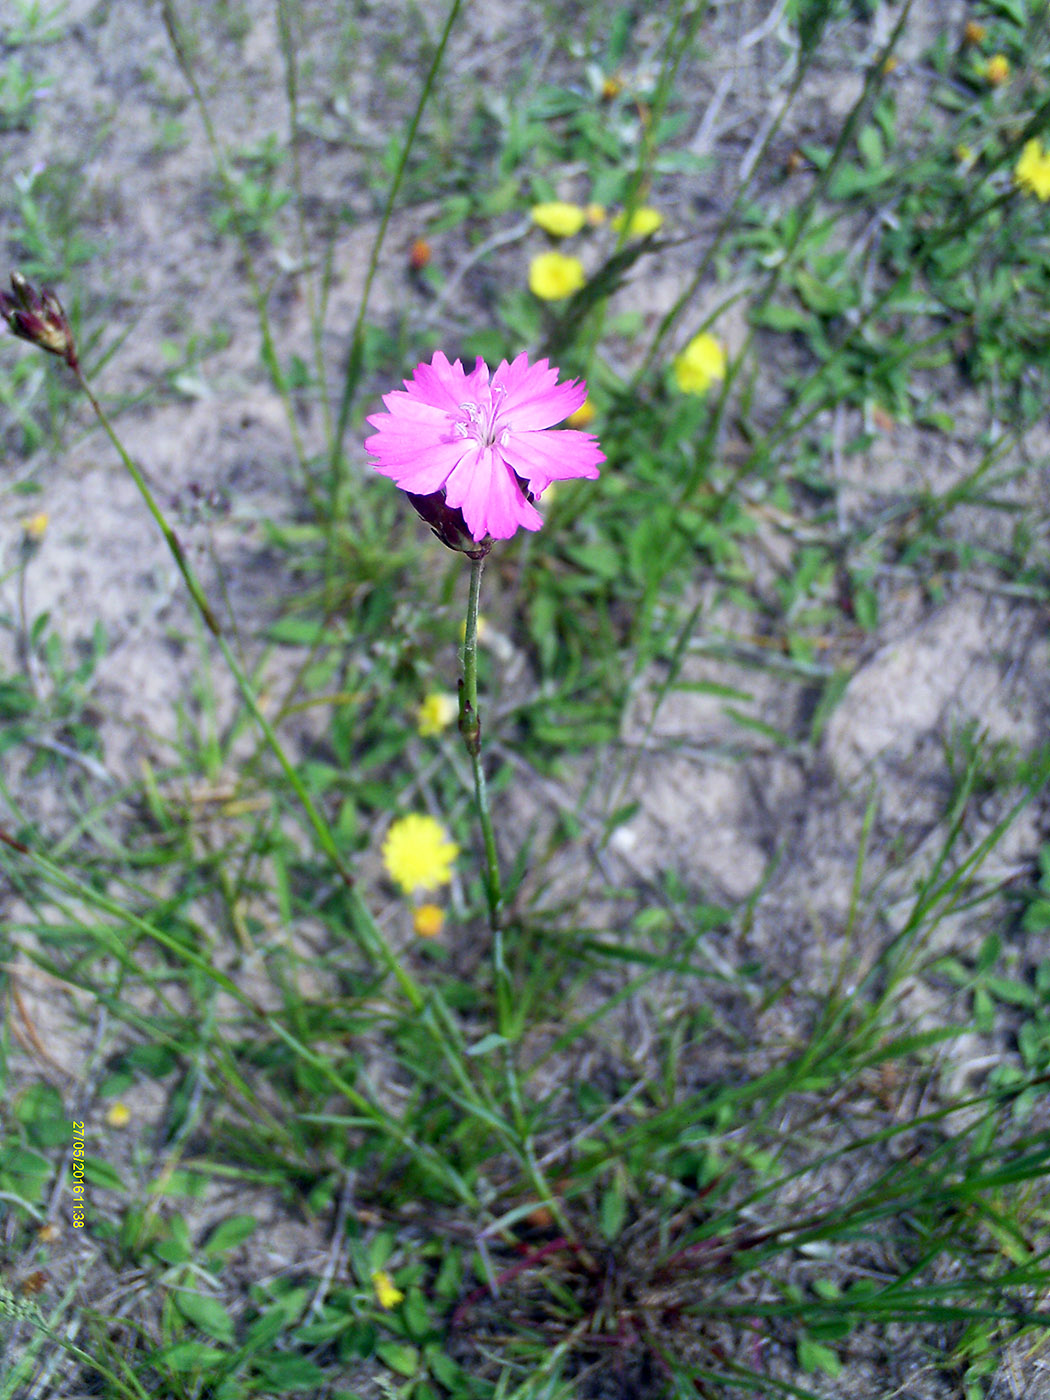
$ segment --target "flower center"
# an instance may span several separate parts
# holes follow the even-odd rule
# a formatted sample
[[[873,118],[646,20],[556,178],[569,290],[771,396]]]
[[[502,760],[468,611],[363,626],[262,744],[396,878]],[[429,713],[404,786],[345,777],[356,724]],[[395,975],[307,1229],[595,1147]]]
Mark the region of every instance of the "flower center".
[[[481,448],[486,448],[497,444],[505,446],[509,438],[509,428],[497,426],[497,421],[505,388],[501,384],[484,388],[479,399],[461,404],[460,409],[464,416],[455,422],[453,430],[459,438],[474,438]]]

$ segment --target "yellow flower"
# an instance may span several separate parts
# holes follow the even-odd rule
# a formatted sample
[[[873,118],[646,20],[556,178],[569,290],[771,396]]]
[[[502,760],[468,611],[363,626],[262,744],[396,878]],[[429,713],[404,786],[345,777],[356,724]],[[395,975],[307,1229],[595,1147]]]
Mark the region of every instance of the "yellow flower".
[[[22,526],[24,537],[29,543],[37,543],[45,536],[49,523],[49,515],[45,512],[39,512],[23,521]]]
[[[596,418],[596,412],[589,398],[585,398],[584,402],[566,419],[567,424],[573,429],[584,429]]]
[[[726,372],[726,356],[723,348],[712,334],[704,332],[694,337],[673,361],[672,370],[675,381],[680,391],[689,394],[705,394],[713,382],[724,380]]]
[[[1006,56],[1000,52],[989,58],[984,65],[983,73],[986,81],[992,86],[1001,86],[1010,78],[1010,63]]]
[[[954,148],[953,154],[956,160],[959,164],[965,167],[969,167],[974,163],[975,157],[973,149],[965,143],[961,143]]]
[[[971,19],[966,22],[963,33],[963,43],[972,46],[978,45],[985,39],[987,32],[985,25]]]
[[[619,95],[623,88],[623,83],[619,78],[610,75],[604,79],[601,90],[600,96],[603,101],[610,101],[614,98]]]
[[[583,288],[586,280],[582,264],[578,258],[564,255],[555,250],[535,256],[532,260],[529,271],[529,286],[534,295],[543,300],[560,300]]]
[[[553,236],[561,238],[574,236],[582,229],[587,219],[585,210],[574,204],[558,201],[536,204],[531,211],[532,221],[545,231]]]
[[[1016,186],[1023,190],[1034,194],[1042,201],[1050,200],[1050,150],[1044,149],[1039,139],[1033,138],[1026,142],[1016,165],[1014,174]]]
[[[604,223],[606,219],[606,211],[603,205],[595,202],[591,202],[585,208],[585,215],[588,224],[593,227],[597,227]]]
[[[376,1270],[371,1275],[371,1279],[379,1306],[385,1310],[390,1310],[404,1300],[404,1294],[395,1284],[389,1273],[384,1270]]]
[[[436,691],[426,695],[417,710],[417,730],[422,737],[430,737],[440,733],[453,723],[458,714],[458,699],[448,692]]]
[[[383,862],[390,879],[408,893],[418,890],[431,890],[451,882],[451,870],[459,850],[439,821],[428,815],[410,814],[393,822],[382,845]]]
[[[428,939],[437,937],[442,931],[445,915],[441,907],[432,903],[424,903],[415,909],[413,915],[413,930],[419,937]]]
[[[615,216],[611,222],[612,227],[617,233],[626,230],[627,238],[644,238],[659,230],[664,221],[663,216],[658,210],[650,207],[642,207],[635,210],[628,221],[625,211]]]
[[[108,1125],[115,1128],[123,1128],[130,1122],[131,1116],[130,1111],[124,1102],[117,1101],[112,1104],[106,1113],[105,1117]]]

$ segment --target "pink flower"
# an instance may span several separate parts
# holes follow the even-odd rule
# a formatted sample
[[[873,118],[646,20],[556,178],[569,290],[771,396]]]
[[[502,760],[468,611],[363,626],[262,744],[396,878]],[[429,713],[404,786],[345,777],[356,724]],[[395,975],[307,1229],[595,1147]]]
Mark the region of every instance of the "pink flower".
[[[470,373],[438,351],[430,364],[420,363],[404,389],[383,396],[387,412],[368,417],[376,431],[364,445],[376,459],[375,468],[415,498],[440,495],[442,506],[460,512],[473,541],[510,538],[520,526],[533,531],[540,528],[543,519],[532,504],[554,480],[582,477],[596,479],[604,456],[593,435],[570,429],[552,429],[583,404],[587,388],[582,381],[557,382],[558,372],[543,358],[531,367],[524,352],[511,363],[504,360],[492,374],[480,357]]]

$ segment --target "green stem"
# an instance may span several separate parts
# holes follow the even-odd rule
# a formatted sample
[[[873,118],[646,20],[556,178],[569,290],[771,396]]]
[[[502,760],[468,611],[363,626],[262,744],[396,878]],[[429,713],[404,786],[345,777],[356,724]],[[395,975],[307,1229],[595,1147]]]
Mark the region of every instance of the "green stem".
[[[484,878],[490,925],[502,958],[502,944],[500,934],[500,920],[502,908],[502,888],[488,793],[481,753],[481,726],[477,692],[477,641],[480,589],[484,559],[472,559],[470,585],[463,648],[463,677],[460,689],[460,705],[459,728],[472,764],[475,790],[475,802],[484,844]]]
[[[475,789],[475,803],[484,843],[484,879],[493,944],[493,961],[498,1033],[504,1042],[501,1048],[510,1106],[525,1172],[539,1199],[551,1209],[562,1231],[572,1239],[575,1234],[561,1204],[556,1198],[536,1158],[532,1134],[525,1110],[516,1064],[513,990],[505,959],[501,921],[503,898],[498,856],[481,751],[481,726],[477,690],[477,640],[483,559],[472,559],[463,649],[463,676],[460,687],[459,728],[472,764]]]

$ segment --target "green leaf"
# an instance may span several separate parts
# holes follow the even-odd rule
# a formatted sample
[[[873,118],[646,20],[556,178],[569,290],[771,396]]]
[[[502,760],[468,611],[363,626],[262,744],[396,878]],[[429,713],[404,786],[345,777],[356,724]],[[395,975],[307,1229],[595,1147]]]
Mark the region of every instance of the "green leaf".
[[[1033,1009],[1037,1004],[1037,997],[1033,988],[1027,984],[989,974],[985,980],[985,985],[991,995],[1001,1002]]]
[[[321,619],[309,618],[285,617],[272,623],[266,631],[270,640],[284,644],[310,646],[319,644],[324,637],[324,624]]]
[[[47,1180],[51,1173],[51,1166],[48,1159],[16,1144],[0,1152],[0,1169],[17,1177],[35,1179],[39,1181]]]
[[[15,1116],[19,1122],[30,1127],[35,1124],[50,1120],[59,1120],[63,1125],[63,1137],[58,1140],[64,1142],[69,1134],[68,1120],[66,1120],[61,1096],[53,1086],[43,1083],[37,1083],[29,1086],[18,1100],[15,1109]],[[58,1145],[56,1143],[40,1145]]]
[[[885,157],[884,143],[881,132],[873,125],[867,125],[860,132],[857,139],[858,149],[866,165],[870,168],[878,167],[883,164]]]
[[[426,1359],[428,1367],[436,1380],[447,1389],[455,1393],[462,1390],[462,1373],[459,1367],[440,1347],[431,1345],[426,1350]]]
[[[202,1173],[190,1171],[183,1168],[163,1172],[149,1187],[150,1192],[170,1197],[181,1196],[197,1199],[204,1197],[209,1189],[209,1178]]]
[[[122,1192],[126,1192],[127,1188],[120,1175],[111,1164],[102,1159],[95,1157],[84,1157],[84,1171],[85,1179],[94,1186],[104,1189]]]
[[[424,1296],[418,1288],[411,1288],[401,1310],[401,1320],[409,1337],[421,1343],[428,1335],[432,1335],[432,1328]]]
[[[626,1202],[621,1181],[617,1177],[603,1194],[600,1209],[600,1228],[605,1239],[611,1242],[617,1238],[621,1232],[626,1218]]]
[[[394,1342],[382,1342],[376,1348],[376,1353],[385,1364],[397,1374],[407,1377],[414,1376],[418,1368],[420,1356],[418,1348],[407,1344]]]
[[[779,333],[787,333],[799,331],[808,331],[814,327],[813,316],[794,306],[779,304],[771,304],[753,313],[752,318],[753,324]]]
[[[837,1355],[832,1349],[808,1336],[798,1338],[797,1351],[799,1364],[803,1370],[810,1373],[820,1370],[834,1378],[842,1372],[842,1364]]]
[[[174,1052],[166,1046],[155,1044],[141,1044],[131,1048],[123,1058],[123,1063],[130,1068],[139,1070],[150,1077],[157,1079],[167,1076],[175,1067],[177,1060]]]
[[[256,1219],[250,1215],[235,1215],[219,1223],[208,1237],[203,1247],[204,1254],[210,1258],[236,1247],[253,1234],[257,1225]]]
[[[874,631],[878,625],[879,617],[878,596],[874,589],[867,585],[854,583],[852,597],[854,615],[859,626],[868,631]]]
[[[803,55],[807,55],[819,45],[825,27],[833,11],[835,0],[796,0],[794,8],[799,40]]]
[[[995,1018],[994,1004],[985,987],[977,987],[974,992],[972,1013],[975,1026],[978,1031],[983,1034],[990,1034],[994,1028]]]
[[[270,1390],[276,1392],[304,1391],[314,1394],[325,1382],[326,1376],[319,1366],[305,1358],[292,1355],[272,1354],[257,1359],[256,1363]]]
[[[174,1304],[181,1315],[200,1330],[218,1341],[229,1342],[233,1340],[233,1323],[229,1314],[218,1300],[195,1292],[176,1290],[173,1295]]]
[[[220,1349],[192,1341],[187,1341],[174,1344],[161,1353],[159,1359],[171,1370],[182,1373],[211,1368],[229,1360],[229,1354]]]
[[[1025,0],[987,0],[989,9],[1010,20],[1020,28],[1024,27],[1026,22],[1025,5]]]
[[[893,169],[885,165],[869,170],[853,166],[845,165],[836,170],[829,183],[829,196],[835,200],[844,200],[876,190],[893,178]]]
[[[1044,899],[1036,899],[1026,908],[1021,922],[1023,931],[1031,933],[1038,933],[1050,928],[1050,900]]]

